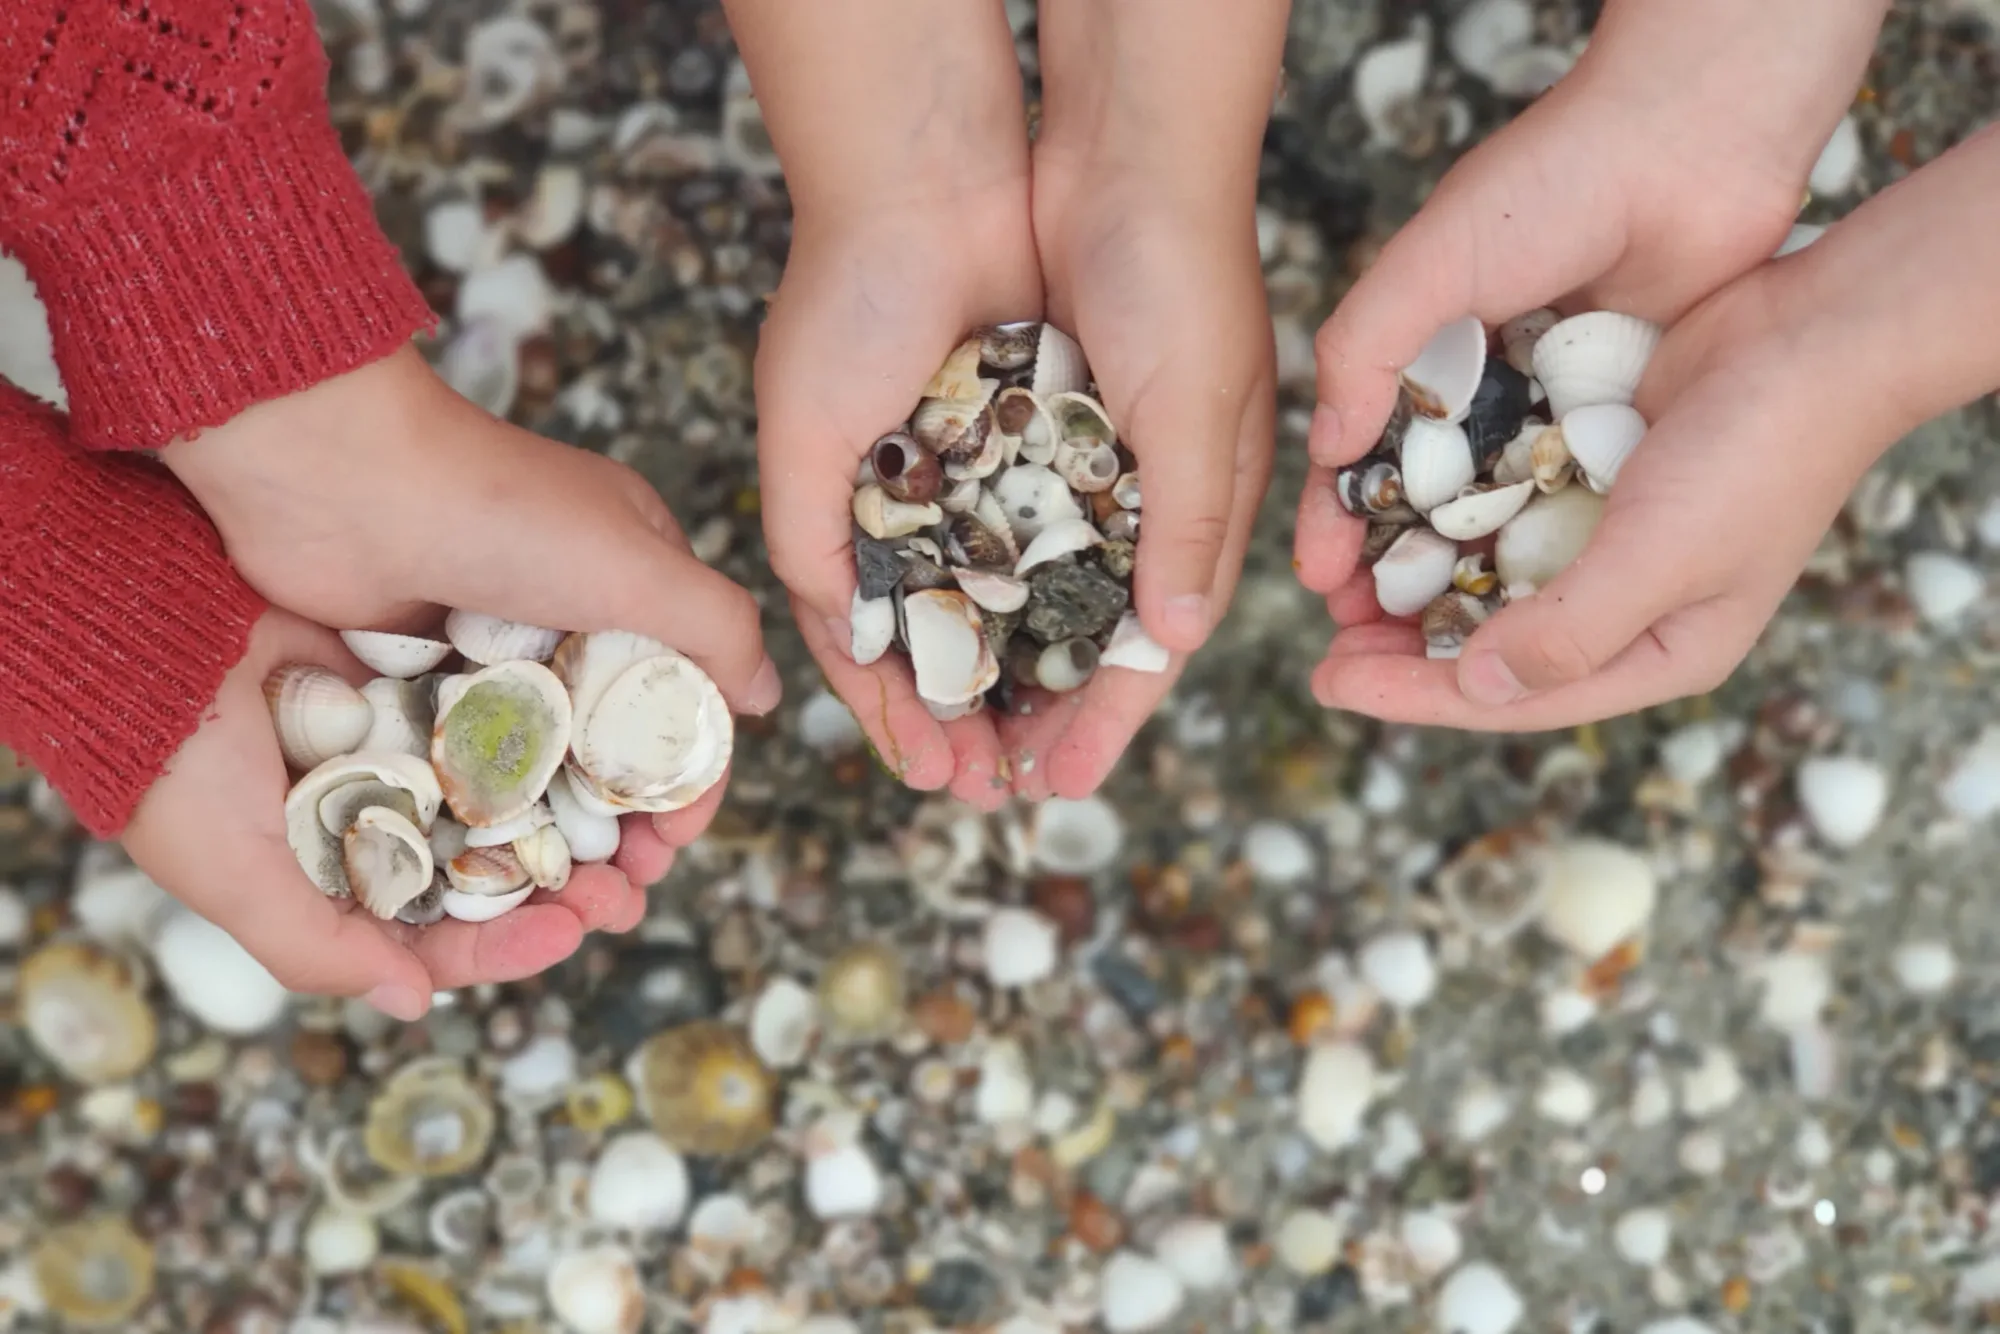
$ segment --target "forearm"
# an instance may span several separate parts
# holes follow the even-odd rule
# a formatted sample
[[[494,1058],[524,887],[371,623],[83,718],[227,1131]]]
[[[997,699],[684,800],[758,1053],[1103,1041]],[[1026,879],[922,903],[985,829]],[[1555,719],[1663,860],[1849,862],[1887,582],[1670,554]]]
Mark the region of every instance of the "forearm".
[[[1141,174],[1196,201],[1241,201],[1254,195],[1263,135],[1279,83],[1289,4],[1286,0],[1244,0],[1224,6],[1208,0],[1043,0],[1039,13],[1044,116],[1038,152],[1077,167]]]
[[[801,219],[979,193],[987,185],[1027,175],[1026,120],[1018,65],[1001,0],[818,0],[725,0],[724,6]]]

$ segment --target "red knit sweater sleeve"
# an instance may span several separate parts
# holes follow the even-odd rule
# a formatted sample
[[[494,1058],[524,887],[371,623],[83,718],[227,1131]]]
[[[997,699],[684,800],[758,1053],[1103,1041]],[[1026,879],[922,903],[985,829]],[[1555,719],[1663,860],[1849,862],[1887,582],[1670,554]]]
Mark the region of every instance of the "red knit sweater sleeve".
[[[88,448],[156,447],[383,356],[432,321],[431,313],[383,235],[330,122],[324,93],[328,68],[308,0],[0,0],[0,245],[26,265],[48,307],[76,443]]]
[[[86,455],[68,440],[63,415],[0,379],[0,743],[11,747],[45,775],[94,834],[115,836],[181,743],[199,727],[227,671],[240,659],[264,603],[230,567],[218,537],[193,500],[158,462],[139,455]]]

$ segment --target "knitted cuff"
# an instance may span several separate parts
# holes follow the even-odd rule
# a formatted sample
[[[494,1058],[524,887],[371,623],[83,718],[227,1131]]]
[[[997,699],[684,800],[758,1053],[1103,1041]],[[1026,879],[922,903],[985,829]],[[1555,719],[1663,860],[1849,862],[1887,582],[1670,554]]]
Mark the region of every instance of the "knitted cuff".
[[[115,837],[180,746],[202,723],[228,670],[241,658],[265,604],[232,569],[215,532],[187,492],[152,459],[84,455],[66,440],[61,415],[0,381],[0,622],[0,739],[43,773],[94,835]]]
[[[202,141],[192,160],[135,161],[129,174],[52,214],[11,220],[12,241],[48,309],[58,365],[68,393],[72,440],[87,449],[154,448],[230,420],[255,403],[285,396],[383,357],[436,320],[376,222],[370,199],[346,158],[317,87],[268,104],[248,124],[224,137]]]

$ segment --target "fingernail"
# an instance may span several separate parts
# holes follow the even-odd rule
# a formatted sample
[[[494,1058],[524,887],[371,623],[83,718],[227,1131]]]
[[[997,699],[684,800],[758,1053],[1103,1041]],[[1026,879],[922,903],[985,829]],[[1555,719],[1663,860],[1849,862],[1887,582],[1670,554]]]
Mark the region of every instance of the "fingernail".
[[[1316,462],[1329,467],[1337,465],[1343,432],[1343,426],[1339,413],[1329,405],[1322,404],[1315,407],[1309,428],[1308,447],[1310,457]]]
[[[746,691],[745,706],[751,712],[758,715],[767,714],[780,703],[783,693],[782,681],[775,662],[766,656]]]
[[[1166,626],[1175,639],[1185,642],[1193,642],[1205,637],[1210,628],[1208,599],[1204,595],[1190,594],[1169,598],[1163,609]]]
[[[406,1022],[414,1021],[422,1017],[425,1011],[425,1002],[423,997],[409,988],[392,984],[386,984],[373,989],[365,998],[367,1003],[388,1016]]]
[[[1498,653],[1492,650],[1473,654],[1464,661],[1459,672],[1460,688],[1465,697],[1473,703],[1486,707],[1497,707],[1517,701],[1528,693]]]

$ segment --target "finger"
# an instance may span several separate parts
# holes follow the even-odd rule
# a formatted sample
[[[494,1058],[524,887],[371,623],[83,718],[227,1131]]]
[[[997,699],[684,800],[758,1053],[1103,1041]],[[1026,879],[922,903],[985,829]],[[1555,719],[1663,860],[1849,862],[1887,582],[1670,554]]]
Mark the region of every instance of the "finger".
[[[1294,567],[1302,585],[1312,592],[1327,594],[1344,584],[1353,574],[1366,531],[1366,522],[1348,513],[1335,496],[1333,471],[1317,466],[1310,468],[1301,494],[1294,541]]]
[[[1420,628],[1407,622],[1393,621],[1378,621],[1373,623],[1344,628],[1334,636],[1328,652],[1329,659],[1383,654],[1424,656],[1425,641]]]
[[[607,929],[612,922],[622,920],[627,914],[632,884],[621,870],[611,866],[596,864],[575,867],[561,891],[540,890],[530,898],[529,905],[547,904],[564,909],[576,917],[584,933]]]
[[[512,981],[538,974],[573,954],[582,941],[583,929],[576,914],[559,906],[524,904],[490,921],[479,923],[446,920],[430,926],[405,928],[405,940],[424,965],[437,990],[447,990],[480,984]]]
[[[1030,802],[1041,801],[1054,794],[1051,779],[1050,756],[1079,713],[1089,695],[1087,689],[1058,695],[1039,690],[1025,690],[1014,711],[1000,721],[1000,736],[1007,755],[1015,796]]]
[[[651,817],[650,827],[670,850],[688,846],[701,836],[713,821],[725,798],[729,775],[726,771],[723,779],[691,805],[678,811],[656,814]],[[639,881],[645,885],[652,880]]]
[[[813,618],[810,608],[795,596],[800,633],[835,693],[846,703],[865,732],[882,763],[903,782],[916,790],[931,791],[945,786],[956,776],[957,758],[942,725],[930,715],[917,696],[909,666],[892,655],[869,667],[856,666],[849,654],[848,632],[843,620],[837,628]]]
[[[1134,581],[1134,601],[1146,630],[1159,644],[1173,651],[1190,652],[1202,646],[1221,611],[1216,588],[1217,568],[1230,535],[1230,520],[1238,477],[1238,446],[1251,396],[1267,392],[1263,383],[1246,391],[1241,380],[1227,377],[1228,366],[1218,359],[1214,369],[1168,366],[1136,396],[1133,419],[1126,435],[1140,460],[1145,506]]]
[[[949,788],[953,796],[986,813],[997,811],[1005,802],[1012,789],[1002,774],[1002,751],[995,722],[982,714],[944,724],[944,731],[953,753],[957,770]]]
[[[1343,637],[1351,629],[1381,621],[1384,615],[1376,596],[1373,574],[1367,569],[1353,575],[1346,583],[1329,594],[1327,600],[1328,611],[1336,626],[1337,635]]]
[[[672,867],[677,850],[658,833],[654,817],[637,814],[620,817],[621,841],[612,863],[625,874],[631,884],[643,890],[663,878]]]

